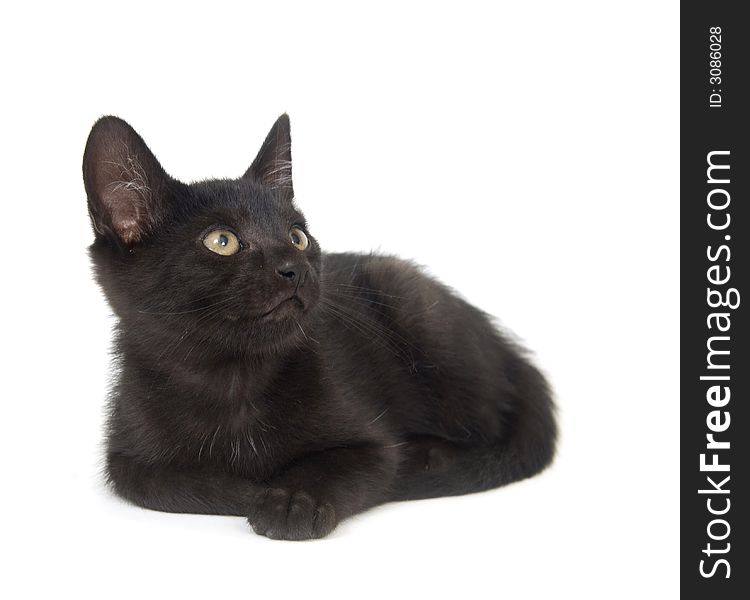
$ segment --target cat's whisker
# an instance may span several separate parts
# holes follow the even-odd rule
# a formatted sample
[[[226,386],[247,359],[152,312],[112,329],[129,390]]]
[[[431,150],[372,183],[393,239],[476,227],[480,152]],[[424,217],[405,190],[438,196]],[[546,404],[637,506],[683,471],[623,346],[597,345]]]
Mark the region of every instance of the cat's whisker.
[[[354,329],[375,343],[388,350],[396,356],[398,356],[408,363],[414,363],[413,356],[403,348],[398,345],[394,339],[397,334],[358,315],[348,312],[340,306],[332,304],[324,300],[321,300],[321,306],[335,316],[346,326]]]
[[[189,306],[189,305],[198,303],[209,299],[214,298],[221,296],[226,296],[227,294],[226,290],[222,290],[214,293],[208,294],[192,300],[187,301],[183,303],[185,307]],[[176,305],[175,310],[182,308]],[[144,307],[145,310],[148,310],[148,307]]]
[[[259,432],[258,433],[258,438],[261,443],[265,455],[268,455],[268,448],[264,439],[263,435]]]
[[[294,321],[302,333],[305,339],[305,340],[315,342],[313,343],[319,344],[318,340],[307,335],[302,326],[296,318],[293,318]]]
[[[309,341],[309,339],[307,335],[299,322],[295,317],[293,320],[302,333],[305,338],[305,339]]]
[[[209,433],[207,432],[206,432],[203,437],[201,445],[199,449],[198,456],[198,460],[200,461],[205,444],[208,438]]]
[[[196,331],[201,331],[199,326],[209,319],[219,314],[226,307],[227,303],[223,302],[217,302],[210,306],[205,307],[206,312],[198,317],[192,325],[192,327],[188,328],[171,343],[166,345],[157,359],[156,364],[160,364],[167,357],[174,356],[174,353],[178,351],[181,345],[190,334]],[[211,337],[205,335],[201,338],[198,338],[183,359],[184,362],[196,348],[210,341]],[[231,297],[226,300],[238,300],[238,297]]]
[[[209,449],[209,457],[211,457],[215,441],[218,434],[221,428],[222,428],[222,424],[220,423],[217,427],[212,438],[212,440]]]
[[[257,446],[256,448],[255,442],[249,429],[246,432],[246,436],[249,443],[252,449],[256,456],[258,455]]]
[[[388,445],[383,446],[383,448],[391,448],[400,447],[408,444],[410,442],[406,441],[401,442]]]
[[[336,288],[344,288],[337,290],[343,292],[361,292],[377,294],[377,295],[396,299],[406,299],[402,296],[391,294],[378,289],[350,284],[335,282],[328,283],[324,281],[327,289]]]
[[[366,424],[366,428],[372,425],[379,420],[389,411],[388,407],[385,409],[378,415],[373,419]]]
[[[401,310],[404,308],[398,306],[378,301],[354,292],[351,293],[333,290],[326,290],[326,294],[329,295],[336,296],[337,298],[344,299],[360,303],[364,305],[376,305],[395,310]]]
[[[186,362],[189,357],[196,348],[202,346],[206,345],[211,339],[211,335],[203,335],[203,337],[199,337],[197,341],[193,345],[183,358],[183,362]],[[220,313],[223,307],[214,310],[210,313],[201,316],[196,322],[192,330],[197,330],[199,324],[201,324],[210,318],[215,316]]]
[[[320,303],[335,314],[344,317],[343,321],[347,321],[353,325],[357,326],[364,333],[369,333],[374,334],[379,339],[383,333],[382,338],[387,341],[390,341],[389,332],[379,330],[370,322],[353,313],[347,311],[340,305],[334,304],[323,301]]]
[[[199,308],[182,311],[157,311],[139,310],[137,313],[151,315],[179,315],[199,312],[220,305],[227,304],[238,299],[235,297],[228,297],[214,303]]]
[[[374,329],[379,331],[387,337],[396,339],[415,350],[419,350],[411,342],[389,327],[387,327],[373,319],[368,318],[361,314],[354,312],[355,308],[351,307],[345,307],[340,304],[333,303],[329,300],[322,299],[321,302],[337,308],[351,317],[357,319],[364,324],[369,326]]]

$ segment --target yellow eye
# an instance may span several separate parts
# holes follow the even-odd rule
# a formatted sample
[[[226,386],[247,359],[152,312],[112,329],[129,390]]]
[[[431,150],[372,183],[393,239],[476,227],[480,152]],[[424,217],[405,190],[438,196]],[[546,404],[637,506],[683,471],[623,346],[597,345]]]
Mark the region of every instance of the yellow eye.
[[[298,250],[303,251],[309,246],[309,242],[308,238],[302,229],[296,226],[290,230],[289,236],[293,244]]]
[[[240,250],[240,242],[235,234],[225,229],[216,229],[209,232],[203,239],[204,246],[213,252],[225,256],[233,255]]]

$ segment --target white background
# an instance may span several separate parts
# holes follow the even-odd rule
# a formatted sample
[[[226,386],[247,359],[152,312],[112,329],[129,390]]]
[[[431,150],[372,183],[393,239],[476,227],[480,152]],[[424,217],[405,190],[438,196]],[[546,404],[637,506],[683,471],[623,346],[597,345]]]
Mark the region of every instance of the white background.
[[[2,532],[2,597],[182,597],[359,597],[650,598],[677,597],[678,553],[678,34],[679,8],[677,2],[558,2],[374,4],[182,3],[168,9],[132,2],[4,5],[0,16],[2,213]],[[291,114],[296,195],[318,240],[329,250],[381,250],[415,259],[524,338],[555,385],[563,434],[555,466],[536,479],[475,496],[388,505],[346,522],[328,540],[286,544],[255,536],[242,519],[161,514],[130,507],[110,495],[99,478],[103,409],[107,383],[110,312],[91,278],[85,247],[92,241],[79,166],[88,130],[101,114],[117,114],[135,126],[170,173],[185,180],[243,174],[274,120],[283,110]]]

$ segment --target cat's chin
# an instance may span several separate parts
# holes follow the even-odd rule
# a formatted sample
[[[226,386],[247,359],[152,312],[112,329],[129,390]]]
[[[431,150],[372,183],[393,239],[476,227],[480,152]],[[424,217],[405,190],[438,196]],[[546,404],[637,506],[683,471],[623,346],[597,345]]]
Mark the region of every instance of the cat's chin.
[[[281,352],[298,346],[300,336],[307,337],[306,331],[316,304],[316,298],[302,298],[295,295],[277,301],[271,308],[259,314],[224,314],[223,319],[223,329],[232,336],[246,332],[252,351],[262,355]]]

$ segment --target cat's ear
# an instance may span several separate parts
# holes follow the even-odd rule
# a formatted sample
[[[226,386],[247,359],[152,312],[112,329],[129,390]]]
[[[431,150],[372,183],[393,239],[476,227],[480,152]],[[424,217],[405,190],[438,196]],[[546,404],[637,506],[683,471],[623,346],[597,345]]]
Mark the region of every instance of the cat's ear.
[[[290,122],[287,114],[282,114],[274,124],[267,136],[257,156],[243,177],[253,179],[264,185],[281,192],[284,197],[293,198],[291,150]]]
[[[136,244],[157,226],[164,214],[167,201],[170,179],[143,140],[129,124],[116,117],[108,116],[102,118],[95,123],[89,136],[84,154],[83,167],[84,183],[88,198],[89,212],[95,232],[98,236],[107,237],[127,247]]]

